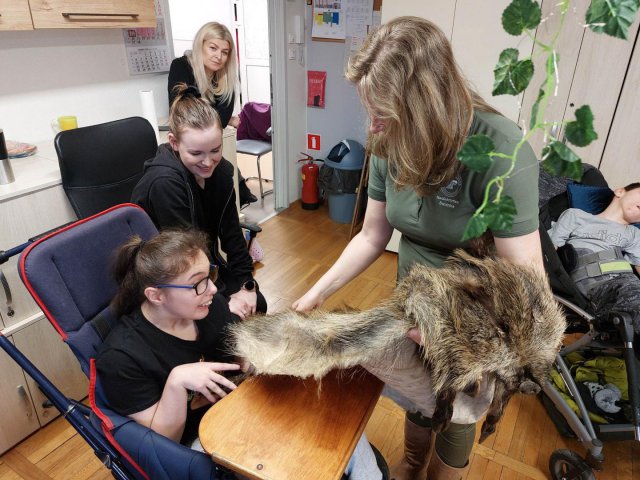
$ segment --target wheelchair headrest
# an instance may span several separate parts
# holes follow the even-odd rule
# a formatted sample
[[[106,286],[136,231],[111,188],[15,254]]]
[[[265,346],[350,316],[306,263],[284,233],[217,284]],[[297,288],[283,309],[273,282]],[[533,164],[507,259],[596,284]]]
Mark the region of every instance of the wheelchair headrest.
[[[90,323],[100,316],[98,325],[109,325],[115,322],[108,306],[118,287],[111,273],[112,257],[118,247],[136,234],[147,240],[158,233],[149,216],[139,207],[131,204],[122,204],[78,222],[35,241],[22,253],[19,263],[20,275],[27,288],[46,316],[79,358],[84,370],[88,374],[88,359],[94,355],[97,348],[103,341],[95,326]]]

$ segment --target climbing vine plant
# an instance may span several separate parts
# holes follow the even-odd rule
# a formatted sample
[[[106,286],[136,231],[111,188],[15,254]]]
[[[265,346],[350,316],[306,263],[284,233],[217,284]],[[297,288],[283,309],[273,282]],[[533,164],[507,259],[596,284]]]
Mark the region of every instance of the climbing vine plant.
[[[502,26],[509,35],[519,36],[524,33],[530,37],[539,48],[542,55],[546,55],[546,74],[532,108],[527,131],[516,145],[512,154],[508,155],[495,151],[495,146],[491,138],[485,135],[474,135],[467,138],[458,154],[459,160],[470,170],[481,172],[490,168],[495,158],[505,158],[510,160],[510,167],[501,175],[490,180],[485,190],[482,204],[478,208],[468,223],[463,234],[462,241],[482,235],[487,230],[510,230],[517,212],[514,200],[504,193],[505,182],[514,171],[519,151],[535,131],[543,131],[549,141],[542,151],[543,166],[550,174],[566,176],[579,180],[582,174],[581,159],[571,148],[555,136],[554,132],[559,131],[554,126],[564,125],[564,134],[567,141],[574,146],[583,147],[598,139],[593,127],[593,115],[589,105],[583,105],[575,111],[575,119],[561,122],[547,121],[545,117],[546,108],[557,87],[559,57],[556,50],[557,42],[572,0],[560,0],[557,5],[560,20],[558,28],[547,45],[535,38],[535,30],[542,21],[542,11],[538,2],[531,0],[513,0],[502,13]],[[592,0],[586,14],[586,24],[592,31],[627,40],[629,29],[640,6],[640,0]],[[519,59],[520,52],[515,48],[507,48],[501,52],[494,73],[493,95],[518,95],[527,88],[534,74],[534,64],[531,57]]]

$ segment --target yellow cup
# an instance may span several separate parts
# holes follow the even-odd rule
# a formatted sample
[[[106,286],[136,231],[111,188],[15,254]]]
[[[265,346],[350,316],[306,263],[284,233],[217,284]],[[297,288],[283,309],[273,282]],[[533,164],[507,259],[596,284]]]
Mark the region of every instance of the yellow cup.
[[[55,134],[61,131],[66,130],[74,129],[78,127],[77,118],[76,116],[61,116],[56,119],[51,121],[51,127]]]

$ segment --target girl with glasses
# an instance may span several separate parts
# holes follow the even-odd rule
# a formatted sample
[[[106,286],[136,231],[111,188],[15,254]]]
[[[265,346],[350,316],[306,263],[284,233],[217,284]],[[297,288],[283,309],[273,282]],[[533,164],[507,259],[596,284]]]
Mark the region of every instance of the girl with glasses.
[[[112,303],[112,308],[120,317],[119,323],[111,332],[98,353],[96,365],[110,408],[163,435],[189,446],[196,438],[199,422],[209,406],[237,387],[223,375],[227,372],[237,373],[240,368],[225,351],[225,328],[233,319],[222,296],[218,294],[214,282],[218,269],[210,263],[206,234],[194,231],[166,230],[147,242],[136,236],[121,247],[116,256],[114,272],[120,288]]]
[[[191,230],[166,230],[147,242],[136,235],[120,248],[115,258],[114,273],[120,288],[110,305],[121,320],[109,334],[97,355],[96,368],[110,408],[177,442],[201,449],[197,437],[199,423],[209,407],[235,389],[236,385],[224,376],[225,372],[239,373],[240,365],[234,364],[225,347],[225,328],[234,320],[214,284],[218,270],[209,260],[208,241],[204,233]],[[377,480],[382,477],[376,456],[363,434],[345,470],[345,478],[352,480]]]

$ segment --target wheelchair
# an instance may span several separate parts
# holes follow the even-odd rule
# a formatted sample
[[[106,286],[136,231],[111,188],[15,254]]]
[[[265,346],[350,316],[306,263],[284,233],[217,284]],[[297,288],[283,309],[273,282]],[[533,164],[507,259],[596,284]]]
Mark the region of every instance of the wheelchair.
[[[140,207],[130,204],[123,204],[66,226],[14,248],[0,253],[0,263],[19,253],[19,273],[25,285],[45,315],[79,360],[82,370],[90,379],[89,399],[91,408],[68,398],[53,385],[7,338],[0,334],[0,345],[35,381],[53,404],[87,442],[115,478],[131,480],[219,479],[234,478],[225,470],[213,463],[208,455],[179,444],[109,409],[93,366],[93,358],[112,326],[117,320],[109,308],[109,304],[118,287],[110,272],[111,254],[134,233],[147,240],[158,232],[148,216]]]
[[[540,195],[540,234],[545,265],[554,295],[565,311],[568,326],[566,332],[575,340],[571,343],[566,342],[556,357],[551,378],[543,388],[541,401],[562,435],[575,437],[587,449],[584,458],[572,450],[562,449],[553,452],[548,462],[552,479],[575,479],[584,480],[595,479],[594,470],[603,470],[603,440],[640,440],[640,387],[638,372],[638,360],[633,348],[634,334],[632,321],[639,312],[623,311],[598,311],[577,288],[562,262],[547,232],[563,211],[570,207],[567,192],[568,179],[553,177],[541,169],[539,189]],[[573,374],[579,367],[571,364],[577,355],[587,358],[605,354],[610,358],[617,359],[617,365],[624,365],[628,390],[628,401],[623,401],[625,414],[616,416],[616,420],[601,422],[598,416],[594,416],[592,402]],[[606,188],[607,183],[599,170],[584,163],[581,184]],[[563,387],[564,393],[560,392],[553,383]]]

